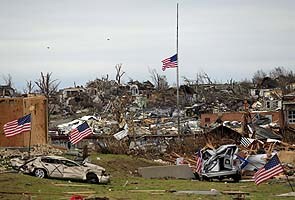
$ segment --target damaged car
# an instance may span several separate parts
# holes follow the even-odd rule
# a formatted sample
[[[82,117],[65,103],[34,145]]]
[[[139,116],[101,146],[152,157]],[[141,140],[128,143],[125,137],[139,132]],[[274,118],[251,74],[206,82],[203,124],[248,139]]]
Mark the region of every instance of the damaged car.
[[[238,182],[241,178],[240,160],[239,159],[236,155],[238,151],[238,147],[236,145],[232,144],[230,145],[224,145],[220,146],[217,150],[208,149],[202,152],[202,165],[201,172],[199,176],[200,180],[208,180],[217,179],[221,181],[221,180],[226,179],[231,179],[236,182]]]
[[[13,168],[17,168],[24,173],[30,174],[40,178],[55,178],[75,180],[81,180],[86,181],[90,183],[101,183],[105,184],[110,182],[110,175],[106,173],[104,168],[94,164],[84,161],[80,164],[76,162],[66,158],[59,156],[40,156],[28,160],[23,163],[15,159],[11,161]]]

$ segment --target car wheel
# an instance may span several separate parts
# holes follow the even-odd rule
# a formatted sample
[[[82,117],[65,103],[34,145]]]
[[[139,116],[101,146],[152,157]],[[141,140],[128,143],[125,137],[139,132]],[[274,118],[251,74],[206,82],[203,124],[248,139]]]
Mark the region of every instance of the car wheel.
[[[235,174],[237,175],[233,176],[233,181],[235,182],[239,182],[241,179],[241,175],[239,174]]]
[[[34,171],[34,175],[37,177],[42,178],[46,177],[46,173],[44,169],[35,169]]]
[[[99,181],[97,175],[93,173],[89,173],[86,175],[86,179],[88,183],[99,183]]]

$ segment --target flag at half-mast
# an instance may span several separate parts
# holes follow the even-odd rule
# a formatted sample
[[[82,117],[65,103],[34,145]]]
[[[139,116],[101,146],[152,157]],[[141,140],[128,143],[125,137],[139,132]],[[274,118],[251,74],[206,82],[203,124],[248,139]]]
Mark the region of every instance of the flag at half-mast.
[[[14,136],[23,132],[30,131],[31,129],[31,113],[20,118],[9,122],[5,124],[3,130],[4,128],[4,133],[6,137],[9,137]]]
[[[162,69],[164,72],[166,68],[176,68],[178,65],[178,57],[176,53],[175,55],[174,55],[171,57],[165,59],[161,61],[163,63],[162,68]]]
[[[82,140],[84,138],[88,136],[89,135],[93,134],[93,132],[87,123],[88,122],[85,122],[81,124],[74,129],[70,132],[69,139],[71,143],[75,144]]]

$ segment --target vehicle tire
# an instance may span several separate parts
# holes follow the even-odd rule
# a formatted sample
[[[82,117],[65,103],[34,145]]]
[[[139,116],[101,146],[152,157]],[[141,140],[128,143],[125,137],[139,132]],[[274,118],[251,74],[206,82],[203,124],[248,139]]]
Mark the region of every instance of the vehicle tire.
[[[209,181],[209,183],[212,179],[206,176],[202,176],[202,180],[207,181]]]
[[[239,182],[241,179],[241,174],[236,174],[233,178],[234,183],[235,182]]]
[[[201,175],[199,175],[199,181],[204,181],[204,177]]]
[[[93,183],[91,184],[95,183],[99,183],[99,181],[97,175],[93,173],[89,173],[86,175],[86,179],[88,183]]]
[[[34,175],[35,176],[41,178],[45,178],[46,176],[46,171],[43,169],[38,168],[36,169],[35,169],[33,173]]]

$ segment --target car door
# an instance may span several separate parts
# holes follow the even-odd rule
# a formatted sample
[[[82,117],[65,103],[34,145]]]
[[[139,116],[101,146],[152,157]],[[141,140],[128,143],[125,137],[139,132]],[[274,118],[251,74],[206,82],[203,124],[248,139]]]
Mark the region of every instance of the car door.
[[[232,168],[233,157],[232,153],[233,155],[233,150],[232,148],[228,148],[226,151],[225,155],[224,156],[224,168],[228,170],[231,170]]]
[[[46,157],[41,159],[42,165],[43,167],[44,165],[44,169],[45,167],[48,173],[48,176],[51,177],[59,178],[63,177],[63,167],[60,161],[57,159]]]
[[[61,161],[63,165],[63,176],[64,178],[75,179],[83,179],[84,176],[84,172],[82,166],[72,161],[68,160],[61,160]]]

